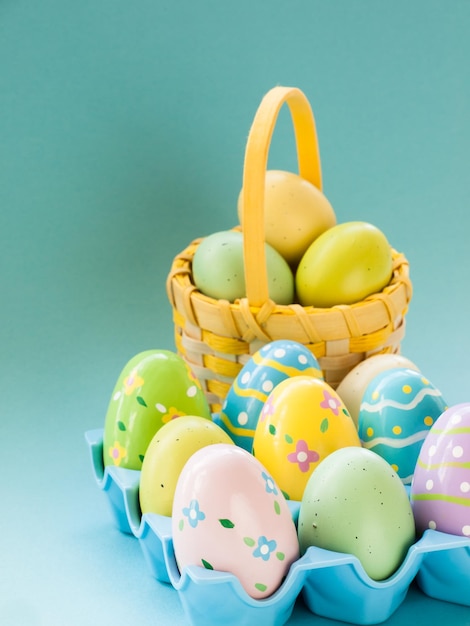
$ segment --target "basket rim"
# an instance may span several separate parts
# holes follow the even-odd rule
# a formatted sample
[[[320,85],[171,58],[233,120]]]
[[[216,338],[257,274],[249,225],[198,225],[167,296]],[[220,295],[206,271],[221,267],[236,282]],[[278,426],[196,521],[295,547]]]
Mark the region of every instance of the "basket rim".
[[[269,300],[262,306],[250,306],[246,297],[232,302],[214,299],[200,292],[193,282],[191,262],[198,245],[204,238],[197,238],[174,258],[167,280],[167,292],[173,311],[174,333],[177,349],[204,381],[206,393],[212,406],[220,407],[234,376],[232,370],[263,345],[277,339],[296,341],[308,347],[317,358],[328,382],[334,388],[356,364],[369,355],[382,352],[398,352],[405,330],[405,319],[412,293],[412,286],[409,276],[409,263],[405,255],[392,248],[393,270],[391,280],[382,290],[350,305],[337,305],[331,308],[303,307],[299,304],[279,305]]]
[[[324,314],[340,309],[353,311],[373,303],[382,294],[390,294],[400,287],[405,287],[407,303],[411,300],[413,289],[409,274],[409,261],[403,253],[390,246],[392,257],[392,275],[390,280],[381,291],[375,292],[356,302],[348,304],[340,304],[329,307],[317,307],[312,305],[304,306],[296,301],[287,305],[279,304],[268,298],[271,310],[270,315],[280,314],[285,315],[294,315],[299,307],[309,315]],[[262,309],[264,305],[256,306],[249,303],[246,297],[237,299],[233,302],[226,300],[213,298],[201,292],[194,283],[191,265],[196,249],[205,237],[197,237],[187,247],[174,257],[166,284],[168,297],[172,307],[176,307],[172,286],[173,280],[181,287],[191,290],[190,297],[210,305],[216,306],[223,301],[232,309],[238,311],[244,302],[248,304],[250,310],[256,312]],[[231,230],[240,230],[240,226],[236,226]]]

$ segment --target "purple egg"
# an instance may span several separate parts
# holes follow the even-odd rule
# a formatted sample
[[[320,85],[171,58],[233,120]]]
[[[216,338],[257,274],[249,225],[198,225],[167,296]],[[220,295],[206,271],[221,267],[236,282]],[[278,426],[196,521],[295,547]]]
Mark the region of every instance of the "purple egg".
[[[411,501],[417,529],[422,532],[429,528],[455,535],[470,536],[470,403],[461,403],[448,408],[434,423],[424,442],[419,455],[411,487]]]

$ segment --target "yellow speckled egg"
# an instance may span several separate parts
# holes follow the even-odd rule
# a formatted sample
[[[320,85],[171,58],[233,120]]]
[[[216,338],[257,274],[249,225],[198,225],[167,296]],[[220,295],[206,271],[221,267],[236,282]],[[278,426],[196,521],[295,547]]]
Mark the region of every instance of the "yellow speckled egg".
[[[167,423],[155,434],[148,447],[142,466],[139,493],[140,504],[142,513],[155,513],[166,516],[171,516],[174,494],[179,475],[189,458],[200,448],[217,443],[233,444],[232,440],[226,432],[211,420],[197,416],[182,416]]]
[[[347,409],[336,392],[325,381],[309,376],[297,376],[283,381],[272,391],[264,405],[255,431],[253,453],[268,470],[281,488],[286,498],[300,501],[309,478],[313,471],[322,460],[335,450],[344,447],[361,445],[355,425]]]
[[[266,242],[278,251],[288,263],[295,266],[312,242],[322,233],[336,224],[336,216],[331,204],[322,192],[310,182],[292,172],[277,170],[267,170],[265,180],[265,202],[264,213]],[[238,214],[242,224],[242,192],[240,192],[238,203]]]
[[[314,240],[299,262],[295,277],[297,297],[304,307],[311,306],[326,308],[341,304],[351,304],[359,301],[374,293],[380,292],[390,281],[393,269],[391,248],[387,239],[383,232],[371,223],[356,221],[338,224],[327,230]]]

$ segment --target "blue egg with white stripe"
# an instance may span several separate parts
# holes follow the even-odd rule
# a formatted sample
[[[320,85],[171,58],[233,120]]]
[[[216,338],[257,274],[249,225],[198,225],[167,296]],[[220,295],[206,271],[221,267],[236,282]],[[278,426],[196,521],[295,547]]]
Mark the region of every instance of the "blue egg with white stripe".
[[[372,379],[365,390],[360,407],[358,419],[358,430],[362,445],[383,457],[395,470],[405,485],[411,484],[417,460],[423,443],[432,425],[446,409],[447,405],[440,391],[419,372],[405,367],[382,372]]]
[[[323,379],[323,374],[316,358],[308,348],[299,342],[288,340],[276,340],[266,344],[253,355],[240,371],[229,390],[221,411],[214,419],[230,436],[235,444],[251,452],[255,431],[259,416],[266,400],[273,389],[286,378],[298,375],[310,375],[316,378]]]

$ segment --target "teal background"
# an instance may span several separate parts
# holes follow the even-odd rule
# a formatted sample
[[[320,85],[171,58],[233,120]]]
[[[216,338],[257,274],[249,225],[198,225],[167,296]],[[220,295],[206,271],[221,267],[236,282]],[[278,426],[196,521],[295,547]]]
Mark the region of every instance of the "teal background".
[[[165,294],[165,280],[173,257],[196,237],[235,225],[246,136],[262,95],[276,84],[297,86],[307,94],[317,118],[325,191],[340,220],[363,219],[375,223],[410,260],[414,290],[402,352],[416,363],[450,403],[469,401],[469,174],[470,117],[469,41],[470,3],[464,0],[321,1],[315,0],[268,1],[46,0],[0,1],[0,250],[1,266],[0,347],[0,467],[2,474],[0,557],[0,623],[4,625],[45,626],[91,624],[104,626],[185,624],[185,618],[175,592],[151,579],[136,541],[121,535],[112,527],[106,501],[94,484],[83,432],[101,426],[116,378],[129,357],[151,347],[173,349],[171,310]],[[416,622],[470,624],[470,609],[431,600],[412,588],[405,603],[389,621],[390,625]],[[280,114],[270,156],[270,167],[295,170],[296,164],[290,119],[285,111]],[[300,602],[289,624],[333,624],[310,615]]]

